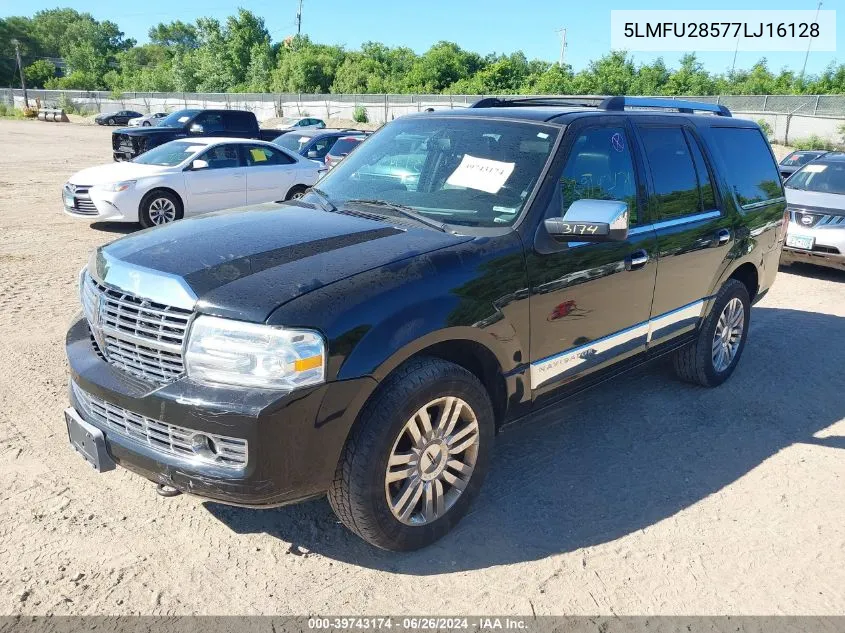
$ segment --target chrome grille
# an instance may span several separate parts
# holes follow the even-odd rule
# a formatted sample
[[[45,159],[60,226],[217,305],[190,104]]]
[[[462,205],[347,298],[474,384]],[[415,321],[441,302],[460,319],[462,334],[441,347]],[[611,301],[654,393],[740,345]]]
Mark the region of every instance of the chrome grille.
[[[89,193],[90,185],[72,185],[68,182],[64,187],[66,198],[69,197],[74,201],[72,205],[65,204],[66,209],[70,212],[81,215],[98,215],[99,212],[91,199]]]
[[[164,384],[179,378],[184,372],[182,348],[192,313],[187,310],[153,302],[102,285],[86,274],[82,298],[83,308],[96,345],[107,361],[129,373],[159,384]]]
[[[100,399],[86,392],[72,381],[71,385],[73,392],[86,420],[105,431],[107,436],[111,432],[137,441],[160,453],[196,460],[232,468],[244,468],[248,458],[247,443],[245,439],[230,437],[207,433],[201,434],[212,441],[217,455],[207,453],[199,454],[193,450],[193,440],[197,432],[187,428],[169,424],[140,415]]]
[[[800,209],[796,209],[792,211],[792,222],[799,226],[808,228],[812,228],[816,226],[840,226],[845,227],[845,214],[828,214],[805,211]],[[805,223],[804,220],[805,216],[811,218],[809,222]]]

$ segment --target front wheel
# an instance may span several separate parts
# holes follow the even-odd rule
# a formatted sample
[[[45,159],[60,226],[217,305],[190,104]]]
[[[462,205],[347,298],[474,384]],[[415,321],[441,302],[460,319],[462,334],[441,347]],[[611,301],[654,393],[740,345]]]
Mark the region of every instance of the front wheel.
[[[334,512],[347,527],[369,543],[381,548],[394,551],[413,550],[429,545],[443,536],[462,518],[481,486],[488,467],[494,435],[493,408],[485,388],[473,374],[458,365],[436,358],[418,358],[408,362],[387,379],[363,410],[346,443],[328,497]]]
[[[144,228],[148,228],[173,222],[183,217],[183,206],[181,200],[174,194],[167,191],[153,191],[146,195],[141,203],[139,211],[139,219],[141,224]]]
[[[152,124],[148,121],[144,121],[142,124],[142,126],[146,127],[150,127],[151,125]]]
[[[303,197],[307,191],[308,187],[304,185],[294,185],[289,191],[285,199],[286,200],[295,200],[299,199]]]
[[[713,387],[719,385],[729,378],[735,369],[742,354],[747,339],[751,302],[746,286],[735,279],[730,279],[724,284],[715,298],[713,308],[700,327],[697,339],[689,345],[675,352],[673,362],[677,375],[685,381],[709,387]]]
[[[113,118],[109,118],[106,123],[111,126],[115,124],[115,120]]]

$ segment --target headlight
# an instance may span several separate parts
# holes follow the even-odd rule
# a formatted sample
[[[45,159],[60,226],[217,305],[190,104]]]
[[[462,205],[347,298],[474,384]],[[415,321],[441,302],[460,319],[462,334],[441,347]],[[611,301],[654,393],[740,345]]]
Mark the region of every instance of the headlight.
[[[132,180],[124,181],[99,185],[96,186],[98,189],[111,192],[120,192],[124,191],[128,189],[134,185],[136,181]]]
[[[286,329],[266,325],[242,322],[210,316],[199,316],[194,321],[190,331],[185,359],[188,376],[201,382],[262,388],[287,390],[322,383],[325,379],[325,344],[321,335],[315,331]]]

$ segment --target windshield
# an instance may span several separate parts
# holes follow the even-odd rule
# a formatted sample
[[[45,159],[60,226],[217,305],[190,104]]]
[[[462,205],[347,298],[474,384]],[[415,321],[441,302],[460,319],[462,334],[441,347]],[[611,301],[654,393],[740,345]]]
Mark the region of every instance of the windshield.
[[[276,126],[280,128],[285,127],[289,127],[293,126],[302,119],[296,118],[286,117],[279,120]]]
[[[163,166],[176,166],[192,156],[205,149],[206,145],[199,144],[186,141],[172,141],[152,149],[135,158],[133,162],[140,164]]]
[[[330,151],[329,154],[333,156],[342,156],[347,154],[365,139],[363,137],[355,138],[345,137],[338,139]]]
[[[184,127],[185,123],[201,111],[199,110],[186,109],[174,112],[162,119],[158,124],[159,127],[174,127],[179,128]]]
[[[469,226],[489,227],[510,225],[515,221],[538,181],[556,140],[558,128],[546,125],[481,118],[423,118],[411,117],[390,123],[364,143],[320,181],[319,187],[334,205],[341,208],[350,200],[377,200],[406,207],[440,222]]]
[[[311,137],[301,135],[301,133],[288,133],[275,138],[273,143],[291,151],[298,154],[302,148],[311,141]]]
[[[790,189],[839,194],[845,194],[845,162],[822,162],[816,161],[806,165],[790,177],[784,185]]]
[[[798,166],[803,165],[818,157],[821,154],[809,153],[802,153],[794,152],[785,158],[784,158],[781,164],[785,166]]]

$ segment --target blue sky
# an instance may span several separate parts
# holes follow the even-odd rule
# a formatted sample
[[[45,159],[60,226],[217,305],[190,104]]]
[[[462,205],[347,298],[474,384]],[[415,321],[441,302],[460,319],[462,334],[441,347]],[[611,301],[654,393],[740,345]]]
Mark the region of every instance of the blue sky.
[[[556,29],[566,26],[568,45],[566,60],[578,70],[608,51],[610,43],[609,25],[611,9],[678,9],[682,8],[721,9],[815,9],[817,0],[752,0],[740,5],[736,1],[712,0],[698,4],[683,4],[675,0],[650,0],[646,2],[607,2],[600,0],[483,0],[433,0],[389,2],[368,0],[304,0],[302,31],[318,42],[343,44],[352,50],[368,39],[390,45],[405,45],[421,53],[438,40],[455,41],[464,48],[484,54],[490,52],[508,53],[522,49],[529,58],[558,60],[560,43]],[[201,15],[224,19],[240,5],[263,17],[275,42],[294,32],[297,0],[243,0],[231,3],[215,0],[143,0],[133,3],[117,0],[71,0],[60,5],[90,12],[98,19],[112,19],[130,36],[144,43],[149,27],[157,22],[175,20],[192,21]],[[737,57],[737,68],[748,68],[763,54],[774,71],[786,66],[800,72],[804,53],[744,53],[740,50]],[[31,14],[38,10],[58,6],[55,0],[31,0],[25,4],[17,0],[0,0],[0,16]],[[843,30],[838,23],[837,53],[810,53],[807,73],[817,73],[838,56],[845,62]],[[708,71],[721,72],[731,67],[733,52],[699,54]],[[675,67],[682,53],[663,53],[668,66]],[[659,55],[652,53],[633,53],[636,61],[649,62]],[[841,0],[827,0],[822,8],[845,10]]]

